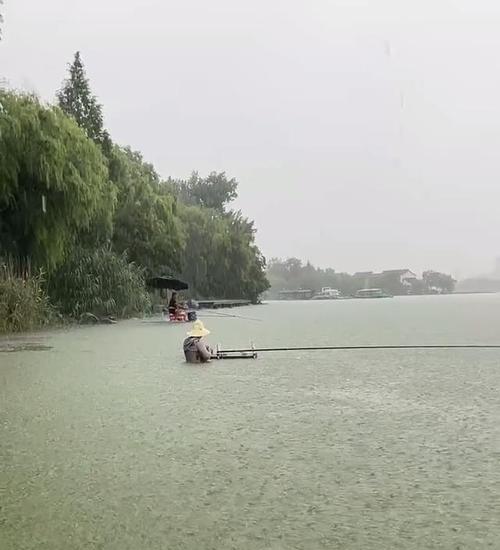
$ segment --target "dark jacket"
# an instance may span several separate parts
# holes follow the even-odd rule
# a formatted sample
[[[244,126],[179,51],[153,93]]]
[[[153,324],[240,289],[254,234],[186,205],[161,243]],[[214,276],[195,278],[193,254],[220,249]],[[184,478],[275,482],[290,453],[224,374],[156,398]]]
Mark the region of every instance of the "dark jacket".
[[[177,309],[178,306],[177,301],[175,296],[172,296],[170,300],[168,305],[168,309],[169,313],[175,313]]]

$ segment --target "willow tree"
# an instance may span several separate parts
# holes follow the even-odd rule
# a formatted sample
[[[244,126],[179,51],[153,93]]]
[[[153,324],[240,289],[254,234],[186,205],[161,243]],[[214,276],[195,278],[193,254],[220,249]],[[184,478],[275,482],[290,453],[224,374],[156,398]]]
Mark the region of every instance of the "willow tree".
[[[255,302],[258,298],[269,286],[265,272],[265,261],[254,241],[255,232],[253,223],[242,217],[239,212],[231,212],[224,214],[203,207],[180,204],[179,215],[182,220],[185,246],[182,256],[184,261],[182,276],[190,282],[195,293],[203,297],[232,298],[245,298]]]
[[[215,210],[219,213],[224,212],[229,204],[238,197],[237,192],[238,184],[235,178],[228,178],[224,172],[211,172],[207,177],[203,178],[195,171],[188,180],[181,180],[169,179],[167,183],[182,202],[188,205],[198,206]]]
[[[243,217],[241,213],[226,209],[237,196],[237,181],[233,178],[228,178],[224,172],[220,173],[213,172],[203,179],[195,171],[188,181],[168,179],[167,186],[177,197],[180,203],[179,214],[182,222],[185,245],[183,253],[183,275],[192,285],[196,292],[205,297],[230,298],[245,298],[256,302],[260,294],[269,288],[265,270],[265,260],[255,243],[255,230],[253,222]]]
[[[259,295],[270,287],[266,274],[266,264],[265,259],[260,250],[255,243],[255,237],[256,231],[254,222],[244,217],[239,210],[236,212],[230,212],[226,217],[229,228],[229,235],[230,245],[226,252],[228,256],[228,263],[232,266],[233,272],[236,270],[237,277],[231,277],[234,285],[232,295],[241,296],[255,302],[258,300]]]
[[[36,97],[0,91],[0,252],[30,258],[37,265],[52,269],[64,258],[65,253],[81,232],[89,230],[97,218],[110,222],[115,202],[114,188],[109,181],[107,166],[99,147],[69,118],[59,108],[45,106]]]
[[[196,206],[180,204],[178,210],[182,223],[183,237],[185,245],[182,254],[183,264],[182,275],[185,280],[189,281],[191,288],[197,296],[206,298],[213,297],[222,298],[226,296],[224,283],[231,275],[225,270],[226,266],[225,259],[221,254],[225,245],[229,244],[226,224],[210,210]],[[225,276],[221,279],[220,274],[225,271]]]
[[[114,220],[113,247],[120,253],[125,252],[130,260],[146,269],[147,274],[170,273],[178,272],[180,265],[181,237],[179,221],[176,215],[176,202],[174,196],[162,186],[159,176],[151,164],[144,162],[141,155],[128,148],[124,149],[115,146],[110,157],[110,176],[117,186],[118,192],[118,202]]]

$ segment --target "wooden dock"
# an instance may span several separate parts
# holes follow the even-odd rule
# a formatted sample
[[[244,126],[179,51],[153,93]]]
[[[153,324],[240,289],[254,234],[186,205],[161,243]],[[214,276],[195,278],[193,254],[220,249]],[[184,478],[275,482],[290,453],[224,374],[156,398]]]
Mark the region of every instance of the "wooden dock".
[[[251,301],[247,300],[232,300],[222,299],[220,300],[198,300],[199,309],[209,309],[230,308],[235,307],[246,306],[251,305]]]

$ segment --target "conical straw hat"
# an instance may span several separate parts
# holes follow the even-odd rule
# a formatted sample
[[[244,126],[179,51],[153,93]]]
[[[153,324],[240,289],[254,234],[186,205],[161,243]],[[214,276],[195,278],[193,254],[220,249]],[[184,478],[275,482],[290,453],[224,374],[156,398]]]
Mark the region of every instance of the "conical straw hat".
[[[186,334],[191,337],[202,337],[207,335],[211,332],[205,328],[203,322],[199,320],[198,320],[194,322],[193,329]]]

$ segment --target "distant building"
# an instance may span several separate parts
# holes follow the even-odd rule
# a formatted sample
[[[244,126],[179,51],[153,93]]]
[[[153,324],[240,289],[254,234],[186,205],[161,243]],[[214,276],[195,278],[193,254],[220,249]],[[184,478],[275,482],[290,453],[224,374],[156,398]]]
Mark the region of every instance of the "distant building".
[[[412,282],[416,280],[417,277],[415,273],[408,269],[397,269],[395,270],[387,270],[383,271],[381,275],[385,277],[389,277],[393,278],[399,283],[403,285],[411,288]]]

